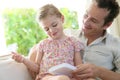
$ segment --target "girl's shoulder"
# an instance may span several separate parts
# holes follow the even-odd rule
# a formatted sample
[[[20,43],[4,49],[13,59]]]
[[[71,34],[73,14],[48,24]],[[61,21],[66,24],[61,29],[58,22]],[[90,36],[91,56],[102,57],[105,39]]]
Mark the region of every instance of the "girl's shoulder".
[[[38,46],[43,46],[48,43],[48,39],[44,39],[40,41],[35,45]]]
[[[50,41],[49,38],[45,38],[47,39],[44,39],[38,42],[40,43],[37,44],[42,44]]]
[[[80,40],[79,40],[73,36],[69,36],[68,39],[69,39],[73,42],[80,42]]]
[[[73,36],[70,36],[69,39],[74,46],[80,46],[82,50],[84,48],[84,44],[78,39]]]

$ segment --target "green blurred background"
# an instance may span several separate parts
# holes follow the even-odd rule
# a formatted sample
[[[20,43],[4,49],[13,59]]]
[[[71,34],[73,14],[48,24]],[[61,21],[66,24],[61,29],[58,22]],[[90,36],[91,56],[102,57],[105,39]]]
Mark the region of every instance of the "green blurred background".
[[[2,14],[3,20],[4,18],[5,26],[4,24],[5,34],[6,44],[9,45],[15,43],[17,43],[18,47],[17,51],[21,54],[26,55],[24,56],[28,55],[28,53],[32,46],[36,44],[41,40],[45,38],[47,38],[47,36],[42,29],[38,24],[36,20],[36,12],[38,12],[34,9],[30,8],[31,9],[22,8],[19,8],[15,9],[5,9]],[[65,8],[61,8],[60,10],[65,17],[65,21],[64,26],[65,29],[70,28],[74,29],[78,29],[78,21],[77,12],[69,10],[70,9]]]

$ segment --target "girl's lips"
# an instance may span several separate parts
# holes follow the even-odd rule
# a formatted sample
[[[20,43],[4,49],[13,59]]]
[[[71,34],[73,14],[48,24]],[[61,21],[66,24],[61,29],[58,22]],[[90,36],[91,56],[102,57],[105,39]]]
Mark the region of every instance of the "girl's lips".
[[[54,36],[58,33],[56,32],[52,34]]]

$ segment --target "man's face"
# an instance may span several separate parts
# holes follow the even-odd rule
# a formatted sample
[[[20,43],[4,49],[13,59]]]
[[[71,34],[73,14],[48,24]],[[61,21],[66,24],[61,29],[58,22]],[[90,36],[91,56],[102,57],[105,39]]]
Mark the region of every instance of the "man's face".
[[[109,26],[104,25],[105,19],[105,18],[108,14],[110,12],[106,10],[108,9],[98,8],[96,3],[95,2],[91,4],[90,4],[88,9],[87,7],[86,13],[84,15],[83,20],[83,24],[82,29],[84,32],[85,36],[98,36],[98,33],[100,35],[101,34],[102,35],[104,30]]]

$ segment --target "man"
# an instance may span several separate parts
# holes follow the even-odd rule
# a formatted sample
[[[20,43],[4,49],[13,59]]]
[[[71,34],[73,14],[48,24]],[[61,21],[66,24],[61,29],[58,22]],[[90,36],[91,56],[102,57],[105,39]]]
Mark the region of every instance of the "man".
[[[119,13],[119,6],[116,0],[92,0],[91,3],[87,9],[83,19],[83,24],[82,29],[83,33],[80,33],[79,37],[80,41],[81,39],[85,41],[85,48],[84,52],[83,61],[85,64],[81,64],[79,65],[77,70],[74,71],[74,74],[76,74],[76,77],[81,78],[79,79],[94,78],[100,80],[120,80],[120,42],[119,40],[115,38],[111,35],[107,33],[107,28],[110,27],[110,26],[115,18],[116,18]],[[81,36],[84,35],[85,37]]]

